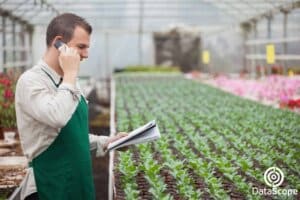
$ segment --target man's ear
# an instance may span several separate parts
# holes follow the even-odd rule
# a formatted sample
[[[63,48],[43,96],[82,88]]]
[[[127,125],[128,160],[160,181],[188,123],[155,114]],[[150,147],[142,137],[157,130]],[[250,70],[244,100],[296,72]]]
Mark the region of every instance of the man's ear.
[[[64,45],[66,45],[60,40],[56,40],[56,42],[54,44],[55,48],[59,50],[60,50],[60,48]]]
[[[51,44],[51,46],[55,47],[54,44],[59,40],[61,40],[62,42],[63,37],[61,36],[56,36],[53,40]]]

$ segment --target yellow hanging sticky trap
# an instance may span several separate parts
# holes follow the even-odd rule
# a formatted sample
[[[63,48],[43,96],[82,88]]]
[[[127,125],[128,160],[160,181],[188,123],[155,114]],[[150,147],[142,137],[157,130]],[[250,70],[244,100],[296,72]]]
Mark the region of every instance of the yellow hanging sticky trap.
[[[205,64],[209,64],[210,60],[210,52],[206,50],[202,52],[202,62]]]
[[[266,58],[267,64],[274,64],[275,62],[275,46],[273,44],[270,44],[266,45]]]
[[[293,77],[294,75],[294,74],[293,70],[289,70],[288,72],[288,76]]]

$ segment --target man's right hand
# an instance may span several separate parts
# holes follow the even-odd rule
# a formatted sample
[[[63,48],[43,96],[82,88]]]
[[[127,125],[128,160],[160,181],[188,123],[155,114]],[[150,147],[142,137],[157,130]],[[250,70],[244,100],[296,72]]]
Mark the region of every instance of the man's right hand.
[[[61,51],[58,60],[59,58],[59,63],[61,67],[64,74],[63,78],[64,82],[69,83],[73,85],[75,85],[77,75],[79,70],[80,62],[80,56],[75,48],[65,48]]]

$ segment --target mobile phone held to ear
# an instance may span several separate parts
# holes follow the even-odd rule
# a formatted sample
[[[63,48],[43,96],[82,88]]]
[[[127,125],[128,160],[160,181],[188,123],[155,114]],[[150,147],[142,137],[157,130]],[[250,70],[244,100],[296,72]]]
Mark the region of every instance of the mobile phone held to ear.
[[[60,51],[65,50],[67,47],[67,45],[63,42],[60,40],[56,40],[58,41],[55,41],[54,45],[56,49],[58,49]]]

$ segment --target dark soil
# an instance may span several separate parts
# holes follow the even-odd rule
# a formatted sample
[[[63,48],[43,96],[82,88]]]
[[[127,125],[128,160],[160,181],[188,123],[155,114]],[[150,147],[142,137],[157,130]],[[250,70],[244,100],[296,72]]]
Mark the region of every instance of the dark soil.
[[[143,199],[148,200],[146,199],[152,200],[153,198],[152,194],[149,192],[150,186],[147,180],[145,179],[144,174],[145,174],[144,171],[139,171],[137,174],[136,178],[136,182],[138,186],[139,194],[139,198],[145,200]],[[133,155],[133,159],[136,164],[139,164],[140,162],[140,158],[139,153],[136,147],[134,146],[132,146]]]
[[[176,200],[180,199],[180,196],[177,189],[176,179],[171,175],[169,171],[171,169],[163,168],[160,171],[160,176],[163,177],[164,181],[166,185],[166,192],[168,193],[172,196],[174,200]],[[153,154],[153,158],[160,164],[162,165],[163,163],[163,159],[160,154],[159,152],[155,152],[154,146],[155,145],[152,145],[152,149],[155,153]]]
[[[122,186],[121,180],[124,175],[118,171],[119,170],[114,169],[114,187],[115,185],[114,192],[114,199],[117,200],[124,200],[126,195],[125,196],[124,188]],[[119,162],[118,159],[119,156],[118,153],[115,153],[114,157],[114,161],[112,162],[117,163]]]

